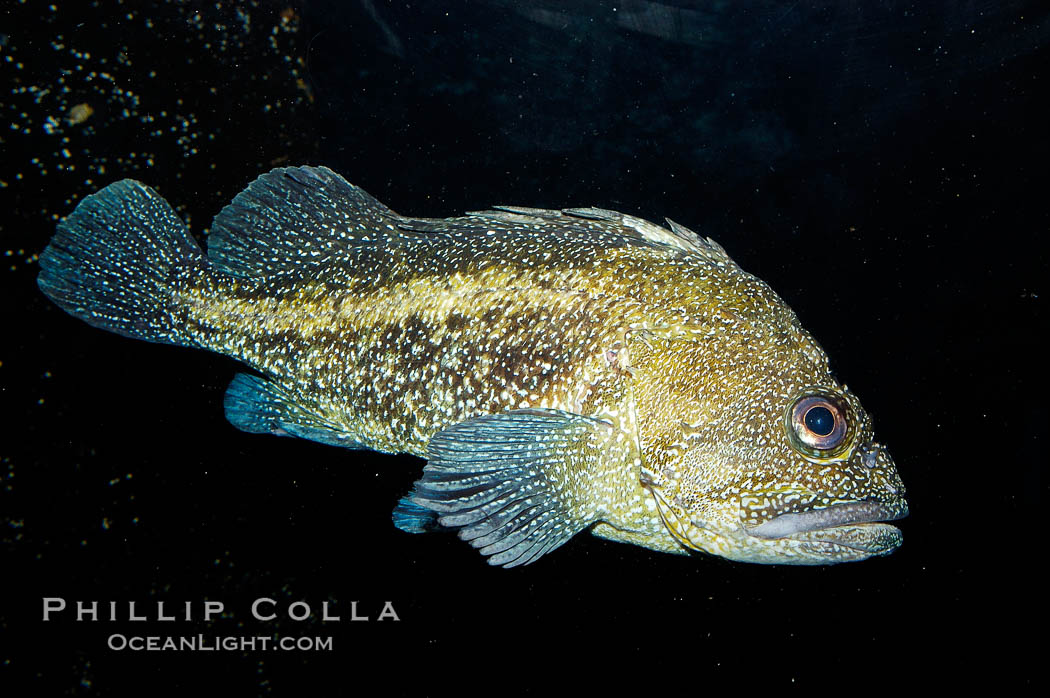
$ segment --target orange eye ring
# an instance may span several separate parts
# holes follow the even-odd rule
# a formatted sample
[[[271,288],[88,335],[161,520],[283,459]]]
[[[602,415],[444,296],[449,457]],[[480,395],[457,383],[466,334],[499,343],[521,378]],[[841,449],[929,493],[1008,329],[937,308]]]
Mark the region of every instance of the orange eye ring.
[[[801,452],[820,457],[827,457],[835,455],[842,450],[844,445],[848,445],[848,425],[846,404],[834,395],[809,393],[800,397],[791,404],[787,414],[788,434],[793,446]]]

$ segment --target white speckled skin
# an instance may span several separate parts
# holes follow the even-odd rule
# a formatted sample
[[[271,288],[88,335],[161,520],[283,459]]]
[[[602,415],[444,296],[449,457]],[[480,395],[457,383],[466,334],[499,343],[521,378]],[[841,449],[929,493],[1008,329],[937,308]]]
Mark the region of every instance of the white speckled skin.
[[[740,270],[717,245],[672,222],[669,230],[601,208],[554,211],[513,207],[442,220],[401,217],[323,167],[278,170],[261,178],[218,217],[205,260],[167,285],[170,332],[160,340],[202,347],[238,358],[269,378],[324,427],[375,450],[426,455],[433,436],[465,420],[517,410],[555,410],[598,420],[610,428],[597,430],[586,451],[552,465],[547,478],[573,509],[571,518],[600,536],[670,552],[697,550],[751,562],[821,564],[887,553],[900,545],[899,531],[887,524],[844,521],[831,528],[791,532],[777,539],[750,534],[749,529],[781,515],[858,501],[877,502],[877,520],[906,514],[902,485],[887,451],[873,442],[870,421],[854,396],[831,376],[824,352],[765,283]],[[847,407],[848,441],[830,457],[813,456],[795,448],[783,415],[799,394],[836,395]]]

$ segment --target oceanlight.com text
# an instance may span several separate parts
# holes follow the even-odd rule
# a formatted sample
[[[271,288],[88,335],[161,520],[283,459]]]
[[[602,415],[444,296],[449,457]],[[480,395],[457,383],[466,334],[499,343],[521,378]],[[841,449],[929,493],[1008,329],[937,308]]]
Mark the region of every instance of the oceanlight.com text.
[[[291,636],[215,636],[202,634],[178,636],[155,636],[127,635],[116,633],[109,636],[106,643],[110,650],[138,652],[163,651],[213,652],[232,651],[244,652],[267,651],[333,651],[333,637]]]

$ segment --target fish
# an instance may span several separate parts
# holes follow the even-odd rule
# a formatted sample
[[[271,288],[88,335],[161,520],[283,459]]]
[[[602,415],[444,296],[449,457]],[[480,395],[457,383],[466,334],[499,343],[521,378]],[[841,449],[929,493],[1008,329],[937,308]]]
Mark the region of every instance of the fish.
[[[39,287],[59,308],[95,327],[142,340],[203,349],[233,357],[251,369],[235,376],[224,396],[224,413],[233,426],[248,432],[300,438],[351,449],[410,454],[427,459],[421,475],[393,509],[392,522],[407,533],[452,529],[493,565],[513,567],[537,562],[586,529],[598,537],[674,554],[707,554],[750,563],[824,565],[886,555],[901,546],[902,532],[890,523],[908,514],[905,488],[887,448],[875,440],[871,419],[849,387],[834,378],[825,352],[768,284],[742,270],[716,242],[668,219],[666,227],[596,206],[558,210],[503,205],[450,218],[403,217],[325,166],[280,167],[257,178],[213,219],[204,252],[171,206],[151,188],[135,180],[120,180],[83,199],[63,221],[40,257]]]

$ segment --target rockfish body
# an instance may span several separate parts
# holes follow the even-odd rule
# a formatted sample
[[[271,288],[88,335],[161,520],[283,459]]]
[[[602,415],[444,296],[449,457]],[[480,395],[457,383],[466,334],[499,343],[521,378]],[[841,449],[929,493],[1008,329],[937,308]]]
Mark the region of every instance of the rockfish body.
[[[585,529],[606,538],[675,553],[702,551],[735,560],[762,563],[827,564],[889,553],[901,544],[900,530],[884,522],[907,515],[903,486],[888,451],[874,440],[870,419],[855,396],[832,376],[825,353],[782,300],[763,282],[741,270],[716,243],[668,220],[668,228],[597,207],[555,211],[508,206],[446,219],[402,217],[325,167],[280,168],[258,178],[216,217],[204,255],[172,208],[150,188],[128,179],[84,199],[62,224],[40,260],[39,287],[59,306],[89,324],[139,339],[203,348],[237,358],[254,370],[235,377],[225,397],[226,416],[239,429],[309,439],[348,448],[410,453],[428,459],[421,477],[393,511],[394,524],[409,532],[449,526],[497,565],[514,566],[533,562]]]

